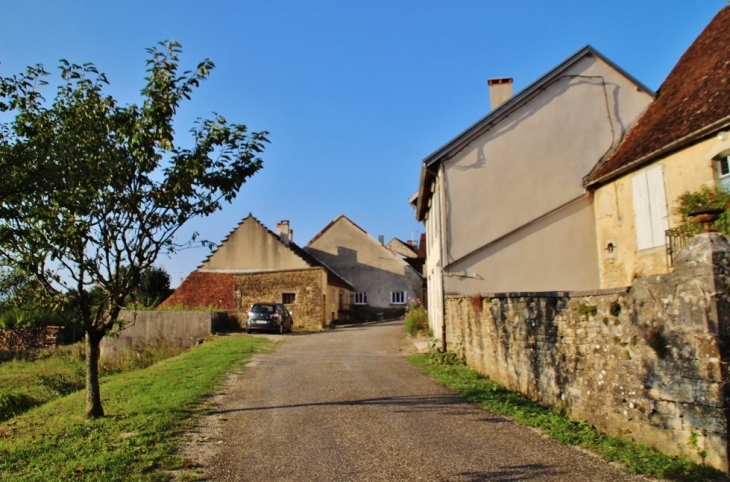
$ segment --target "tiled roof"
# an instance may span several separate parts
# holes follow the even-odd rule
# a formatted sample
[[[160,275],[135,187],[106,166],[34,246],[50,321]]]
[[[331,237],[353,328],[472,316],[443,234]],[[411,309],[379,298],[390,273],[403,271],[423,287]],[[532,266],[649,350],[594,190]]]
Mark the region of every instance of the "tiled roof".
[[[233,294],[234,294],[233,274],[228,273],[200,272],[196,271],[190,274],[174,292],[171,296],[162,303],[158,308],[172,308],[180,306],[190,308],[214,308],[222,310],[231,311],[235,309]]]
[[[639,119],[613,154],[605,161],[597,166],[586,178],[585,183],[588,187],[600,185],[627,171],[645,164],[673,150],[679,149],[715,132],[729,124],[730,108],[730,87],[728,83],[730,76],[730,4],[719,12],[680,59],[660,88],[655,100]]]

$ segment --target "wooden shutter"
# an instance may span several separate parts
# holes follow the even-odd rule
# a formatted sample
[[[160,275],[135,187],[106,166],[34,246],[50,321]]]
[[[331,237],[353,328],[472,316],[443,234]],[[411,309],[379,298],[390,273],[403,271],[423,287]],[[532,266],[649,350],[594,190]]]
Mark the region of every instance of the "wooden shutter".
[[[637,249],[641,250],[665,245],[665,232],[668,227],[668,221],[665,190],[663,180],[663,171],[662,166],[656,166],[633,175],[632,184],[635,219],[635,228],[637,239]]]
[[[663,178],[663,170],[661,164],[646,171],[649,197],[649,205],[651,213],[652,236],[653,240],[652,247],[663,246],[666,242],[665,232],[668,228],[668,221],[666,199]]]

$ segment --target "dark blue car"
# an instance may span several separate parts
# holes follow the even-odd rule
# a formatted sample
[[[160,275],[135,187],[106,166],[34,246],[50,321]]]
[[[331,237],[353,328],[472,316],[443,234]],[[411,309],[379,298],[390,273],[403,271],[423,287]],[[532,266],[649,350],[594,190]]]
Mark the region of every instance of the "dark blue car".
[[[292,331],[293,320],[290,313],[284,305],[279,303],[254,303],[248,313],[246,324],[246,332],[250,334],[254,330],[268,331],[281,334]]]

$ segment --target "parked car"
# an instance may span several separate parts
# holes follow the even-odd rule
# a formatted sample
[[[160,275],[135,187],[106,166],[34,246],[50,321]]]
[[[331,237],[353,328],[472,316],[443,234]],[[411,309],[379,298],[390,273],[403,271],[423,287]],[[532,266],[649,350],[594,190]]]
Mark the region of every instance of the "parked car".
[[[246,324],[246,332],[250,333],[254,330],[258,330],[271,331],[279,334],[292,331],[293,321],[291,314],[283,304],[277,303],[254,303],[248,313]]]

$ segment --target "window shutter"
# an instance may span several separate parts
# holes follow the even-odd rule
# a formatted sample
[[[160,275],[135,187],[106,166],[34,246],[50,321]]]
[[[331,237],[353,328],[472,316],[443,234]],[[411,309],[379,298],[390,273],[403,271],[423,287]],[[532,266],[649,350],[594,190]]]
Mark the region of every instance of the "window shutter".
[[[666,242],[665,237],[665,232],[668,228],[668,221],[666,199],[663,178],[663,170],[661,165],[647,170],[647,181],[649,196],[649,203],[651,214],[651,219],[653,243],[652,246],[663,246]]]
[[[649,205],[649,197],[646,172],[642,171],[633,176],[632,181],[633,199],[635,219],[635,228],[637,239],[637,246],[638,250],[646,249],[652,247],[652,240],[653,234],[651,224],[651,213]]]

